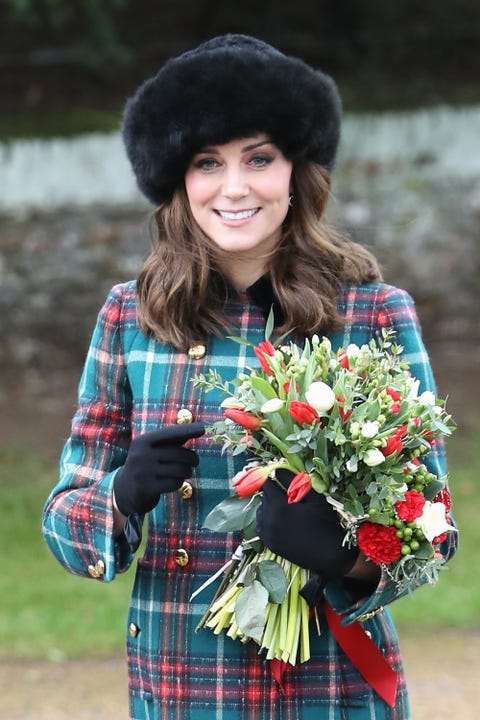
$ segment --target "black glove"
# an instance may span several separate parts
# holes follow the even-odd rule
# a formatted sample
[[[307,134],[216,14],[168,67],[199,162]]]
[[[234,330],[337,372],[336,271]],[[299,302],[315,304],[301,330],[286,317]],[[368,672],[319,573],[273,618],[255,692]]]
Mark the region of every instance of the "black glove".
[[[257,532],[264,545],[277,554],[304,568],[316,571],[326,580],[346,575],[355,563],[359,553],[358,548],[350,548],[342,545],[346,531],[341,527],[337,513],[323,495],[319,494],[312,490],[300,502],[288,504],[287,493],[273,479],[268,479],[264,485],[262,502],[257,511]],[[290,471],[277,470],[276,475],[286,489],[294,475]]]
[[[139,436],[132,442],[124,465],[116,474],[113,487],[115,500],[118,508],[123,515],[128,516],[135,514],[144,515],[157,505],[161,494],[178,490],[185,479],[191,476],[193,467],[198,466],[198,456],[196,452],[182,446],[187,440],[202,436],[206,430],[202,422],[173,425]]]

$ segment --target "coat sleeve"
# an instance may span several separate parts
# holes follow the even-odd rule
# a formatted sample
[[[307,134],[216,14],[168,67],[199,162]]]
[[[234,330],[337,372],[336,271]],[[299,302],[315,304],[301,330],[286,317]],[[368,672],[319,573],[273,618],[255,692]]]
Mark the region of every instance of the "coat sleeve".
[[[71,434],[63,449],[60,465],[60,480],[47,499],[43,513],[43,535],[52,553],[69,572],[106,581],[112,580],[116,573],[126,570],[133,558],[124,539],[116,540],[113,533],[112,485],[116,470],[124,463],[131,437],[131,394],[126,372],[125,358],[122,343],[123,286],[116,286],[110,293],[98,316],[79,386],[79,405],[72,422]]]
[[[403,356],[409,363],[412,375],[420,381],[420,391],[429,390],[436,394],[436,388],[429,359],[422,338],[418,319],[412,298],[406,291],[387,285],[381,285],[374,306],[373,325],[379,333],[383,329],[391,329],[395,331],[395,342],[403,346]],[[328,584],[325,593],[328,601],[335,611],[345,615],[344,620],[345,624],[370,616],[381,610],[383,606],[404,595],[409,591],[399,589],[397,585],[383,567],[379,584],[369,596],[364,596],[359,599],[355,591],[352,592],[352,583],[344,579],[337,580]],[[430,471],[438,477],[445,477],[447,472],[444,445],[440,439],[423,460]],[[457,550],[457,532],[448,532],[446,541],[437,547],[447,561]],[[419,585],[426,583],[426,577]]]

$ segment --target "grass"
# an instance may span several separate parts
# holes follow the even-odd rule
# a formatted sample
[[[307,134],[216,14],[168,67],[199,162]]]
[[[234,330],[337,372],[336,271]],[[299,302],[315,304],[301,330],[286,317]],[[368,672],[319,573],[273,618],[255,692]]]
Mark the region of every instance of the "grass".
[[[18,448],[0,448],[1,486],[3,509],[0,537],[2,571],[0,578],[0,657],[45,658],[58,661],[67,658],[123,653],[125,629],[129,595],[133,581],[133,568],[112,583],[104,584],[69,575],[52,557],[41,536],[40,527],[41,510],[46,497],[56,480],[56,470],[36,456]],[[474,454],[475,431],[480,426],[480,420],[467,432],[458,431],[449,442],[450,472],[456,520],[461,532],[461,548],[435,587],[426,587],[392,605],[391,609],[401,632],[434,631],[437,626],[451,626],[465,629],[478,627],[480,614],[480,582],[472,569],[477,568],[476,541],[480,500],[480,485],[473,480],[480,475],[480,458]]]

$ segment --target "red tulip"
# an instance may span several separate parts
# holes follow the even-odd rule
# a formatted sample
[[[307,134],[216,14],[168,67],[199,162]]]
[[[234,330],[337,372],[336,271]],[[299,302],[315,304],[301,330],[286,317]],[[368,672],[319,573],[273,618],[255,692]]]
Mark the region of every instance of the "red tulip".
[[[261,421],[259,417],[253,414],[241,409],[233,408],[228,408],[224,410],[224,416],[230,419],[243,427],[248,430],[255,430],[260,427]]]
[[[341,395],[340,394],[337,398],[339,415],[343,422],[344,422],[350,417],[353,412],[353,409],[345,410],[343,406],[345,402],[345,398]]]
[[[341,352],[340,349],[337,353],[337,359],[339,363],[343,368],[348,370],[349,368],[349,359],[347,354],[346,351],[342,350]]]
[[[272,356],[274,355],[275,349],[271,342],[267,340],[264,341],[260,342],[258,346],[254,347],[254,351],[260,363],[262,369],[266,374],[270,375],[274,375],[274,373],[268,362],[264,355]]]
[[[237,495],[240,497],[246,497],[252,495],[262,488],[268,476],[268,469],[260,466],[255,466],[242,471],[235,476],[233,480],[233,486]]]
[[[306,424],[310,424],[314,422],[319,422],[320,418],[315,408],[303,401],[297,401],[293,400],[290,404],[288,411],[292,418],[300,425]]]
[[[288,503],[295,503],[301,501],[311,489],[311,478],[306,472],[302,471],[293,478],[289,486],[287,491]]]

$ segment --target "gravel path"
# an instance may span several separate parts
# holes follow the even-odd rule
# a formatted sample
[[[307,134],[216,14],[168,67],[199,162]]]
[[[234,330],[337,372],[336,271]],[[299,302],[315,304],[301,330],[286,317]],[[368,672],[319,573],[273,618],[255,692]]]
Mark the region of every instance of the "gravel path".
[[[128,720],[126,682],[126,672],[123,658],[115,659],[92,659],[55,664],[46,662],[0,661],[0,720]],[[480,668],[480,632],[462,632],[440,629],[434,634],[403,637],[402,647],[410,688],[413,720],[476,720],[480,717],[478,679]]]

